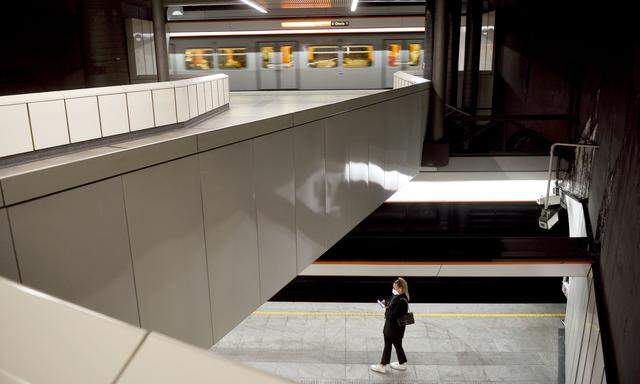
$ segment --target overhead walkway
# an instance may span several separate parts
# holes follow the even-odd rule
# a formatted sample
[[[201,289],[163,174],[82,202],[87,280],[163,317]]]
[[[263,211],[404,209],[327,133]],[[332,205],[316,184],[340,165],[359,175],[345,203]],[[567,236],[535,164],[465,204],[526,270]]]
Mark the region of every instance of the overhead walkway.
[[[180,125],[150,126],[142,136],[131,128],[116,139],[100,137],[78,144],[62,144],[0,159],[0,185],[3,193],[0,202],[0,273],[27,286],[137,326],[207,349],[296,276],[296,275],[418,173],[425,123],[427,82],[387,91],[260,93],[231,95],[229,108],[215,115],[203,113]],[[38,360],[25,353],[20,360],[2,359],[3,371],[28,381]],[[153,90],[123,90],[125,100],[130,99],[128,92],[150,92],[150,98],[125,110],[132,122],[141,111],[152,111],[152,122],[161,110],[153,107]],[[9,332],[47,332],[44,316],[23,328],[4,328]],[[206,88],[195,86],[196,105],[208,106]],[[174,83],[170,91],[176,101],[179,93]],[[41,103],[26,96],[22,104]],[[63,380],[67,382],[92,382],[88,380]],[[150,338],[134,354],[143,351]]]

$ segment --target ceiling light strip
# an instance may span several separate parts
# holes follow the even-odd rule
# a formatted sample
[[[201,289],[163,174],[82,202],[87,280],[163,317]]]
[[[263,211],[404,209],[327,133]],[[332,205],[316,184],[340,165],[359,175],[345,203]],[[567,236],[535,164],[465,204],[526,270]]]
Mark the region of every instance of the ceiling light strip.
[[[331,20],[319,20],[317,21],[289,21],[281,22],[281,27],[286,28],[302,28],[323,27],[331,27]]]
[[[267,12],[267,10],[260,5],[251,0],[240,0],[244,3],[257,10],[262,13],[266,14]]]
[[[357,8],[359,1],[360,0],[352,0],[350,10],[351,12],[355,12]]]
[[[173,32],[169,33],[169,37],[195,37],[218,36],[241,36],[264,35],[279,35],[302,34],[329,34],[352,33],[376,33],[399,32],[424,32],[424,27],[389,27],[387,28],[352,28],[330,29],[318,29],[266,30],[244,31],[215,31],[193,32]]]

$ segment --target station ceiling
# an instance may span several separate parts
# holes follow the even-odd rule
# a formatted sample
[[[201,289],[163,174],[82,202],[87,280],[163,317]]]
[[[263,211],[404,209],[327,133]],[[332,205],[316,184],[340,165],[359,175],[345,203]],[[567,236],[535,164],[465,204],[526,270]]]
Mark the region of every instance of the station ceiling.
[[[256,0],[254,1],[270,9],[287,8],[295,7],[298,8],[320,8],[324,7],[345,8],[350,8],[352,0]],[[205,0],[200,1],[196,0],[165,0],[165,6],[175,6],[196,7],[202,9],[214,9],[227,6],[244,6],[243,2],[236,0],[221,0],[217,1]],[[363,5],[365,4],[391,6],[416,5],[420,5],[424,6],[426,0],[360,0],[359,3]]]
[[[353,0],[252,0],[268,11],[268,14],[261,14],[250,9],[246,4],[239,0],[202,1],[192,0],[166,0],[165,5],[169,7],[167,15],[169,20],[201,20],[243,18],[297,17],[331,16],[335,15],[346,16],[391,15],[409,15],[424,14],[425,0],[359,0],[356,13],[349,11]]]
[[[369,16],[388,16],[423,15],[425,7],[426,0],[358,0],[358,6],[355,12],[349,11],[353,0],[250,0],[267,10],[267,14],[259,13],[252,9],[243,0],[165,0],[164,5],[168,7],[167,17],[169,21],[190,20],[210,20],[256,18],[339,16],[346,17]],[[492,9],[494,0],[483,0],[485,11]],[[462,14],[466,7],[466,0],[462,0]]]

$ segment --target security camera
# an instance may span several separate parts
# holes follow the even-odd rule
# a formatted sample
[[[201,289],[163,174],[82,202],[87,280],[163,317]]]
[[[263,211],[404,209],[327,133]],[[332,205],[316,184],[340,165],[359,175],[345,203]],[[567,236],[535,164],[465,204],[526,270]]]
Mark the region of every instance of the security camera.
[[[548,199],[548,204],[545,206],[551,206],[558,205],[562,204],[562,191],[557,182],[556,181],[556,185],[551,189],[551,195],[548,190],[546,196],[542,196],[537,199],[537,205],[545,205],[545,203]]]
[[[559,218],[559,209],[543,209],[539,218],[539,226],[540,228],[549,230],[558,222]]]
[[[560,195],[553,195],[548,197],[548,206],[560,205],[562,201],[562,199]],[[544,205],[547,199],[546,195],[541,197],[537,199],[537,204],[540,205]]]

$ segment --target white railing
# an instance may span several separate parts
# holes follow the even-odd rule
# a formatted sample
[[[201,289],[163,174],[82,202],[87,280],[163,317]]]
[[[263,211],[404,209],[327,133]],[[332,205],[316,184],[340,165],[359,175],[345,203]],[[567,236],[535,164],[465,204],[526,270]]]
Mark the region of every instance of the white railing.
[[[4,349],[0,357],[0,383],[12,384],[61,383],[157,383],[192,383],[213,382],[247,384],[251,383],[272,384],[286,384],[290,381],[223,358],[219,356],[155,332],[133,326],[109,317],[72,304],[27,287],[0,278],[0,301],[2,308],[0,319],[0,337]]]
[[[410,73],[399,71],[394,73],[394,83],[393,87],[394,89],[406,87],[413,85],[418,84],[429,82],[430,81],[422,77],[410,74]]]
[[[186,122],[229,103],[229,91],[228,76],[223,74],[207,76],[176,81],[150,83],[15,95],[0,97],[0,158],[7,156],[147,129]]]

